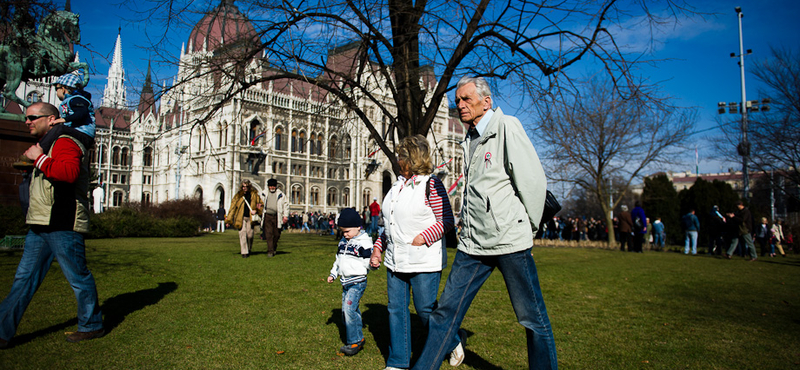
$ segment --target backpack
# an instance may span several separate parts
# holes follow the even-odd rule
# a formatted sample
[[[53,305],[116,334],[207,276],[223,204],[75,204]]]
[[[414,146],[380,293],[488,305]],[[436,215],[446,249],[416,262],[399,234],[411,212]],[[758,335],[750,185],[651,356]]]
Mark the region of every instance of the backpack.
[[[457,248],[457,242],[458,238],[455,225],[448,231],[447,231],[443,237],[445,246],[448,248]],[[432,180],[432,175],[428,181],[426,185],[426,199],[430,202],[430,187]]]

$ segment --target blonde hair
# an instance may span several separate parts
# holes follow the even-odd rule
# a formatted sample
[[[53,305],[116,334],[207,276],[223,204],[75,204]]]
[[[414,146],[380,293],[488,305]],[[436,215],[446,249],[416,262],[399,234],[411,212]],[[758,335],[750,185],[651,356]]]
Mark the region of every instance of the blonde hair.
[[[433,167],[431,158],[429,154],[429,145],[427,140],[424,136],[417,134],[419,135],[409,136],[403,139],[396,149],[398,156],[398,160],[402,159],[407,165],[412,175],[426,175],[431,173]]]

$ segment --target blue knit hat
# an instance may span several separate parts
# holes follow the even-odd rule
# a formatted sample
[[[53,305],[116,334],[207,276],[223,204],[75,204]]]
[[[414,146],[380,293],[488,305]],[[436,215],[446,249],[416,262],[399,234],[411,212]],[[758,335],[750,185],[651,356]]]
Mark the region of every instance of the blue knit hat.
[[[72,73],[68,73],[59,77],[53,85],[60,85],[65,86],[72,89],[76,89],[80,85],[82,84],[82,77]]]
[[[360,216],[356,210],[352,208],[346,208],[340,213],[338,220],[338,227],[362,227],[362,220]]]

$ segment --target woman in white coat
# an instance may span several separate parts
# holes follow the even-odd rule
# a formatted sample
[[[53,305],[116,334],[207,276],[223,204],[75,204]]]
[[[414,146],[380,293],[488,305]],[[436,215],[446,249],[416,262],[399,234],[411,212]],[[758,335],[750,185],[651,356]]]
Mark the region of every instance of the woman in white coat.
[[[411,322],[409,308],[411,292],[417,314],[426,326],[430,315],[435,307],[442,269],[446,266],[446,250],[443,237],[455,224],[448,197],[443,184],[438,178],[429,175],[433,169],[427,140],[420,134],[402,140],[396,150],[401,173],[384,200],[382,207],[385,230],[375,242],[371,262],[372,267],[379,267],[381,260],[381,251],[385,251],[384,265],[387,269],[387,285],[390,332],[390,346],[386,370],[410,368],[411,348]]]

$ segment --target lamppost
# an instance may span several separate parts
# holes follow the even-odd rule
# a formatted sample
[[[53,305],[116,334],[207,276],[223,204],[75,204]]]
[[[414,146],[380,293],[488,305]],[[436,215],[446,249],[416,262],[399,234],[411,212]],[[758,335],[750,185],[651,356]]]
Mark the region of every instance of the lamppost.
[[[760,105],[760,110],[765,111],[769,110],[769,105],[770,101],[767,97],[760,102],[758,100],[746,101],[744,56],[752,53],[751,49],[744,50],[743,45],[742,19],[743,15],[741,7],[734,7],[737,14],[739,30],[739,54],[733,53],[729,54],[733,58],[739,57],[739,61],[741,86],[741,106],[735,102],[727,103],[728,113],[741,113],[741,138],[740,142],[737,146],[737,152],[742,158],[743,190],[743,194],[742,198],[745,200],[749,199],[749,183],[748,162],[750,151],[750,144],[747,137],[747,130],[748,111],[758,111]],[[726,103],[721,101],[718,105],[718,111],[721,115],[726,112]]]

